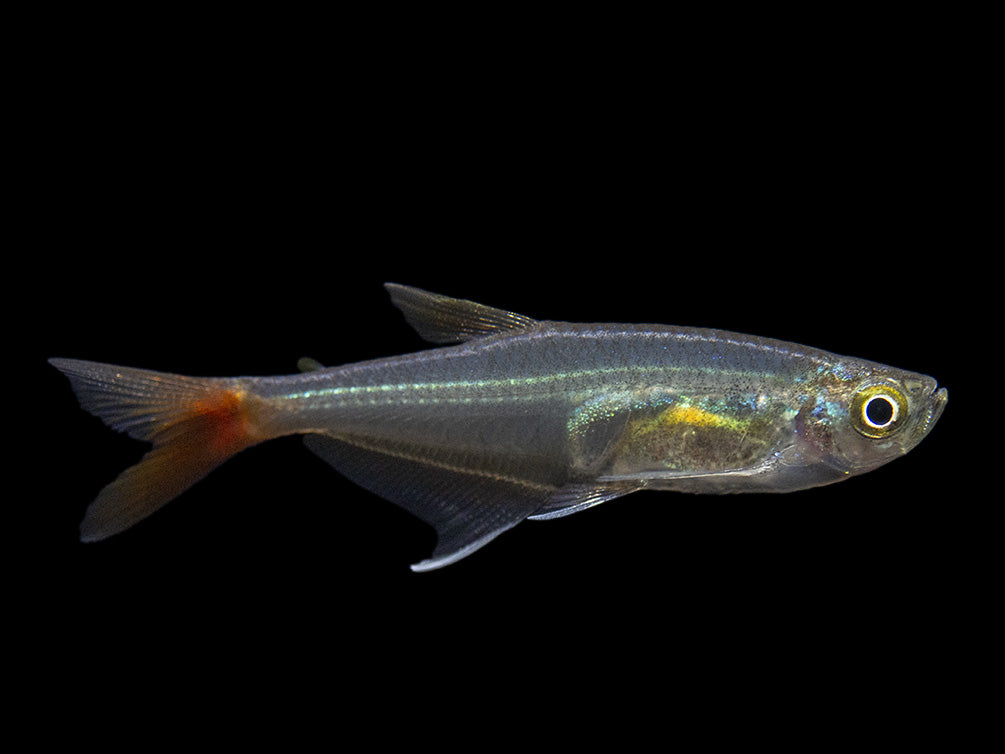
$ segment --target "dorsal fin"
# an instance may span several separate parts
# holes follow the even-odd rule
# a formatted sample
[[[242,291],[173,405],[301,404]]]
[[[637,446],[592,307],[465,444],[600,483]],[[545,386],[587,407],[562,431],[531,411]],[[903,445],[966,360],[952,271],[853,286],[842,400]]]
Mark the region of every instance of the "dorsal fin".
[[[457,299],[411,287],[387,282],[385,286],[391,297],[392,302],[404,315],[408,323],[426,340],[436,343],[456,343],[535,325],[537,321],[526,316],[461,299]]]

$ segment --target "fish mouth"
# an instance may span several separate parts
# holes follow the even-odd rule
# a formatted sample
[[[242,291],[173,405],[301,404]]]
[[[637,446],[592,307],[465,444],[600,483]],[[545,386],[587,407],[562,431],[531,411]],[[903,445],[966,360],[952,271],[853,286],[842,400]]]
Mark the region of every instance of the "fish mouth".
[[[928,398],[925,412],[918,424],[915,433],[917,440],[923,438],[931,429],[938,420],[942,413],[948,401],[948,392],[945,387],[941,388],[934,387]]]

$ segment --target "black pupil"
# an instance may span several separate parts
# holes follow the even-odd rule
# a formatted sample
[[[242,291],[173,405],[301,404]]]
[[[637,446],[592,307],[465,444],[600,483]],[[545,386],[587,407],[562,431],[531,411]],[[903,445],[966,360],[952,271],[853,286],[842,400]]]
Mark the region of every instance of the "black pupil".
[[[893,407],[889,399],[877,397],[870,400],[866,406],[866,415],[869,421],[874,425],[883,426],[890,422],[893,416]]]

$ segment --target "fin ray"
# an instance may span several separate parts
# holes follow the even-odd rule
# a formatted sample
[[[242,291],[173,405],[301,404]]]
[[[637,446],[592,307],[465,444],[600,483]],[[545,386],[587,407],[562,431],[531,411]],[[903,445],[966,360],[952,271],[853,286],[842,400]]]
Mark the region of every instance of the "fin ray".
[[[517,330],[537,324],[536,320],[516,313],[491,307],[471,301],[453,298],[398,284],[386,283],[385,287],[391,297],[393,303],[404,315],[408,323],[427,341],[441,344],[462,342],[503,332]]]
[[[437,544],[430,558],[412,566],[414,571],[424,571],[442,567],[465,557],[538,510],[554,492],[553,487],[516,480],[399,456],[324,434],[311,434],[304,437],[307,447],[352,481],[403,508],[435,528],[437,533]]]
[[[561,489],[549,500],[547,505],[537,513],[528,517],[531,520],[547,520],[567,516],[622,496],[627,495],[640,489],[641,485],[634,483],[619,483],[600,486],[592,485],[572,485]]]
[[[153,443],[153,448],[135,465],[127,469],[103,489],[88,508],[81,526],[81,541],[96,541],[125,530],[148,516],[188,488],[238,451],[263,439],[250,426],[239,381],[219,378],[197,378],[70,359],[51,359],[50,363],[68,377],[82,407],[103,420],[106,424],[135,438]]]

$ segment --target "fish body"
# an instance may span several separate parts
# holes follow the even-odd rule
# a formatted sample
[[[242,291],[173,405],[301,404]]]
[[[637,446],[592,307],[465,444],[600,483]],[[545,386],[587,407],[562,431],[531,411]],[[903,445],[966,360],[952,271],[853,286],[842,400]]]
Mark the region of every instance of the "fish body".
[[[93,541],[121,531],[158,508],[239,450],[269,438],[302,433],[309,448],[354,482],[407,509],[436,528],[438,541],[431,558],[412,567],[424,571],[457,561],[526,518],[556,518],[644,488],[704,493],[786,492],[835,482],[877,467],[909,451],[931,430],[948,396],[931,377],[781,341],[715,330],[654,325],[584,324],[537,321],[521,315],[402,286],[387,285],[393,300],[420,334],[442,347],[411,354],[330,368],[308,363],[304,373],[279,377],[193,378],[64,359],[51,362],[69,377],[83,405],[116,428],[154,444],[150,453],[101,492],[82,523],[82,538]]]

